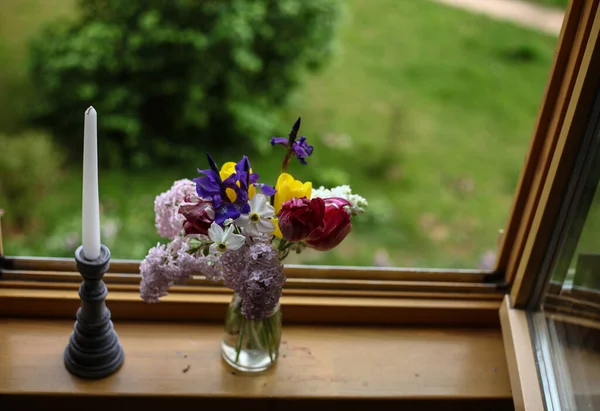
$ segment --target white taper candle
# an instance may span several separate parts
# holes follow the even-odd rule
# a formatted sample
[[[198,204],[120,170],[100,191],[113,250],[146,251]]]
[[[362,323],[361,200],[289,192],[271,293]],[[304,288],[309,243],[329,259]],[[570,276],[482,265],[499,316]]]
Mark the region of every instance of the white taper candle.
[[[93,107],[89,107],[85,113],[84,138],[83,169],[83,189],[82,212],[82,235],[83,251],[86,258],[92,261],[100,256],[100,222],[98,180],[97,132],[97,113]]]

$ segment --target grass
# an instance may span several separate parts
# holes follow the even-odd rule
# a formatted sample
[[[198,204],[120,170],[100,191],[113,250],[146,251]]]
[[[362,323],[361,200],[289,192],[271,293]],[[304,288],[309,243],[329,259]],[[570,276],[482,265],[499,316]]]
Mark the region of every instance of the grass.
[[[545,6],[555,7],[563,9],[567,9],[566,8],[570,0],[533,0],[534,3],[538,3]]]
[[[348,17],[342,31],[339,55],[325,71],[309,79],[280,117],[290,125],[299,113],[303,118],[303,131],[317,147],[308,167],[294,166],[292,171],[297,177],[328,185],[347,183],[370,200],[370,212],[357,220],[354,231],[341,248],[328,253],[305,253],[302,262],[372,265],[376,257],[395,265],[441,267],[475,267],[484,253],[495,250],[498,230],[504,226],[553,55],[556,39],[536,32],[430,2],[406,0],[348,0]],[[158,239],[153,228],[153,197],[168,188],[175,178],[192,177],[198,164],[182,164],[182,171],[157,170],[151,173],[127,174],[101,171],[102,225],[118,233],[106,241],[116,258],[141,258]],[[32,254],[71,255],[80,229],[80,173],[71,171],[44,202],[43,225],[35,232],[14,232],[5,239],[8,254]],[[276,150],[272,158],[252,158],[255,170],[274,181],[282,154]],[[12,37],[13,45],[29,34],[16,31]],[[234,159],[221,152],[217,161]],[[44,4],[44,0],[27,2]],[[198,146],[199,160],[203,148]]]

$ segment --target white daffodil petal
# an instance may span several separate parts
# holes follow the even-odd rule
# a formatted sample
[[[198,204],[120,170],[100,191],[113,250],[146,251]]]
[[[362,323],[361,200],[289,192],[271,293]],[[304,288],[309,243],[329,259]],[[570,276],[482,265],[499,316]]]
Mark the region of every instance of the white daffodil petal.
[[[252,236],[256,236],[260,235],[260,232],[259,232],[255,223],[251,223],[251,224],[244,228],[245,233],[248,235]]]
[[[244,214],[239,217],[239,218],[235,220],[236,225],[237,225],[244,228],[248,226],[250,223],[250,219],[249,214]]]
[[[262,194],[256,194],[252,199],[250,203],[250,205],[252,209],[252,211],[260,213],[265,207],[267,203],[266,198],[266,196]]]
[[[243,235],[235,234],[231,234],[227,240],[227,245],[228,249],[235,250],[236,250],[242,247],[245,243],[245,238]]]
[[[256,229],[262,233],[269,234],[271,234],[275,229],[275,224],[270,220],[263,220],[261,219],[260,221],[256,223]]]
[[[224,234],[223,230],[219,225],[214,222],[213,222],[208,230],[208,234],[210,238],[213,242],[218,243],[222,241],[224,236]]]
[[[215,253],[218,252],[218,247],[217,249],[218,244],[216,243],[214,243],[209,246],[209,250],[211,253]]]
[[[265,203],[265,207],[259,212],[258,213],[261,218],[265,219],[269,219],[275,216],[275,209],[272,205]]]
[[[223,236],[223,241],[226,242],[228,238],[232,235],[234,228],[234,226],[233,225],[229,225],[224,231]]]

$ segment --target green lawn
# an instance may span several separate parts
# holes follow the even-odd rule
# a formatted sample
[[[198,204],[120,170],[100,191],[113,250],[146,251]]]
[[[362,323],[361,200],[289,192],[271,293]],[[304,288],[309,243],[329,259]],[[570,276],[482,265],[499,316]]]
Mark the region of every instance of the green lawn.
[[[308,167],[294,166],[291,173],[319,184],[348,183],[371,202],[370,212],[356,222],[354,232],[339,249],[329,253],[305,253],[303,263],[373,264],[375,255],[387,253],[393,264],[406,266],[475,267],[484,252],[495,249],[498,229],[504,226],[553,55],[556,38],[505,23],[425,1],[403,0],[350,0],[338,56],[325,71],[310,79],[295,96],[280,118],[291,126],[297,115],[303,116],[303,131],[317,147]],[[202,147],[198,147],[198,164],[182,164],[182,171],[159,171],[131,174],[101,172],[102,224],[118,231],[112,240],[105,240],[116,258],[141,258],[158,239],[153,226],[153,196],[169,187],[174,178],[194,177],[194,170],[203,163]],[[7,254],[32,254],[71,255],[80,229],[80,167],[68,173],[62,183],[44,202],[43,223],[35,232],[5,234]],[[254,168],[264,177],[274,179],[281,158],[278,149],[271,158],[252,157]],[[218,161],[232,160],[236,157],[216,152]],[[6,84],[8,74],[0,74],[0,91]],[[43,0],[27,2],[45,4]],[[19,35],[25,38],[29,30]]]
[[[565,9],[567,6],[570,0],[533,0],[534,3],[538,3],[542,5],[560,8]]]

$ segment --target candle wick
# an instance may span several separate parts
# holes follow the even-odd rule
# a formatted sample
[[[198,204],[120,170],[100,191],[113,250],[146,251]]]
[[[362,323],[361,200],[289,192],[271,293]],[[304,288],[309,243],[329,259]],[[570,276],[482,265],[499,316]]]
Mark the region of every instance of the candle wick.
[[[91,106],[86,110],[85,114],[88,115],[89,115],[95,111],[96,110],[92,107],[94,106]]]

